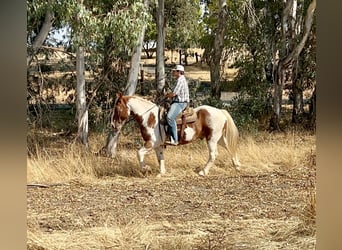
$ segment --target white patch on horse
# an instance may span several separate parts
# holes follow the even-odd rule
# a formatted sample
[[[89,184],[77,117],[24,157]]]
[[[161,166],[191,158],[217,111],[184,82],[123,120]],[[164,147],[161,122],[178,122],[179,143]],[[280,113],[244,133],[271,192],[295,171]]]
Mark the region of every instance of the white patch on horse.
[[[210,115],[211,118],[207,117],[208,126],[214,130],[214,131],[218,131],[222,130],[223,127],[226,120],[227,119],[222,119],[222,114],[221,110],[212,107],[207,105],[204,105],[200,108],[207,110]]]
[[[148,134],[150,134],[152,138],[151,137],[152,141],[156,141],[156,137],[154,132],[154,128],[149,127],[148,124],[148,120],[150,116],[151,113],[153,113],[155,118],[157,118],[158,114],[158,107],[154,104],[148,101],[138,97],[133,97],[135,98],[130,98],[127,104],[130,107],[134,107],[134,113],[142,117],[142,124],[147,130]],[[154,126],[155,127],[156,123]]]
[[[187,126],[184,130],[185,136],[185,141],[192,141],[195,134],[196,133],[194,129],[190,127]]]

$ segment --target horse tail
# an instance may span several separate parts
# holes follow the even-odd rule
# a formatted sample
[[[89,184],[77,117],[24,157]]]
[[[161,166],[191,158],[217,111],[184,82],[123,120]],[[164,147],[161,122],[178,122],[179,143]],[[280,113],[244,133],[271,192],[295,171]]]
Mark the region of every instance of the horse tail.
[[[221,110],[226,117],[227,119],[224,126],[224,135],[223,133],[224,138],[221,138],[224,140],[226,148],[228,152],[233,158],[237,156],[237,150],[238,146],[239,134],[238,130],[231,116],[226,109],[221,109]]]

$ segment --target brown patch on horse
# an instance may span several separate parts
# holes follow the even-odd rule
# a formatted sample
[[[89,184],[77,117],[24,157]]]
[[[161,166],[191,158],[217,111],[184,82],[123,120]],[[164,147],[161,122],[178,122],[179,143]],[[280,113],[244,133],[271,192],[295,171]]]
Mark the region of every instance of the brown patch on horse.
[[[207,110],[203,109],[201,109],[197,111],[196,116],[197,114],[197,119],[194,123],[189,123],[185,126],[192,128],[195,132],[195,133],[192,138],[192,141],[194,141],[198,138],[206,138],[206,140],[208,140],[212,137],[213,129],[209,127],[208,120],[207,118],[211,115],[210,114]],[[181,139],[180,137],[180,143],[183,144],[189,143],[191,141],[185,141],[186,135],[187,137],[186,132],[185,130]],[[178,125],[178,132],[180,129],[180,125]]]
[[[147,141],[144,143],[144,147],[147,148],[151,148],[152,147],[152,143],[149,139],[149,141]]]
[[[207,117],[208,118],[210,115],[210,114],[207,110],[203,109],[200,109],[197,113],[198,121],[198,125],[199,127],[195,130],[200,131],[199,137],[203,138],[207,138],[205,139],[208,140],[212,137],[213,129],[209,126]]]
[[[148,133],[147,129],[143,124],[143,120],[142,116],[136,114],[132,114],[135,120],[138,124],[143,138],[146,143],[145,144],[149,141],[151,140],[151,135]]]
[[[154,127],[156,123],[156,119],[155,115],[151,112],[149,115],[147,122],[147,126],[151,128],[152,128]]]

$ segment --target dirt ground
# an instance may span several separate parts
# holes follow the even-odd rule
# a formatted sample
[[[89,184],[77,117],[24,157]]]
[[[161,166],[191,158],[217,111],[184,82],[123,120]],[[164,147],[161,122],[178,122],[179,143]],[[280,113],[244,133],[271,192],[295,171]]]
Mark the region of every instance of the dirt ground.
[[[144,178],[130,178],[122,177],[106,179],[90,183],[76,181],[46,188],[28,187],[27,198],[28,231],[41,233],[40,239],[47,237],[59,237],[64,234],[63,241],[58,243],[58,247],[44,248],[36,242],[28,242],[28,249],[315,249],[314,229],[309,226],[310,222],[306,221],[310,210],[308,200],[310,193],[314,191],[315,169],[304,168],[300,171],[296,170],[286,173],[275,172],[262,175],[243,175],[238,173],[234,176],[212,175],[206,177],[192,176],[159,178],[151,176]],[[72,232],[89,232],[96,229],[124,227],[135,223],[142,230],[149,232],[148,240],[143,241],[138,235],[136,240],[129,232],[125,243],[94,242],[93,244],[79,240],[77,246],[64,239],[73,237]],[[179,239],[178,244],[170,245],[169,241],[171,237]],[[135,240],[133,246],[131,240]]]

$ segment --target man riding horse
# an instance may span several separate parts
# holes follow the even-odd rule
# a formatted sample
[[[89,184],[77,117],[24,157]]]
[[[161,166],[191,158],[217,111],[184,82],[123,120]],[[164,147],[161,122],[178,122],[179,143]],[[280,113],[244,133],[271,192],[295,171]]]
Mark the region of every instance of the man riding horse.
[[[187,81],[184,75],[184,67],[181,65],[177,65],[173,70],[172,68],[173,75],[177,80],[176,86],[173,91],[166,94],[166,98],[172,98],[172,103],[169,110],[167,114],[168,130],[169,135],[171,136],[171,141],[167,143],[173,145],[178,145],[178,140],[177,127],[176,118],[187,106],[189,102],[189,90]]]

